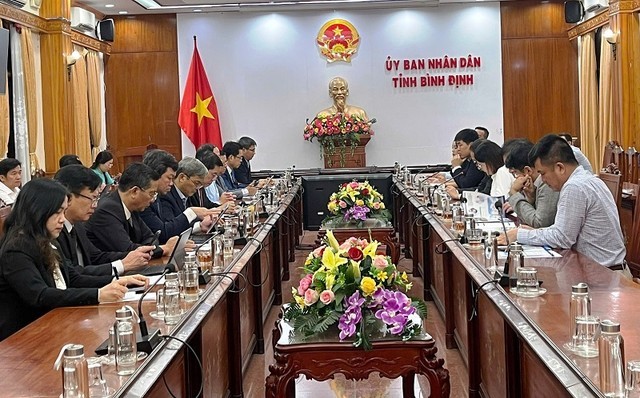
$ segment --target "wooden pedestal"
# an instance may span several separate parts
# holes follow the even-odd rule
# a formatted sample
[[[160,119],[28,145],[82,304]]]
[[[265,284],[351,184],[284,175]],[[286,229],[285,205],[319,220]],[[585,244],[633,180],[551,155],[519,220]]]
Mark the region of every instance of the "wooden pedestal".
[[[366,167],[366,156],[365,147],[371,138],[370,135],[360,135],[360,141],[354,149],[353,155],[351,152],[352,147],[348,146],[345,149],[344,165],[341,162],[341,156],[338,149],[336,149],[336,153],[332,155],[327,155],[323,153],[324,165],[325,168],[355,168]]]

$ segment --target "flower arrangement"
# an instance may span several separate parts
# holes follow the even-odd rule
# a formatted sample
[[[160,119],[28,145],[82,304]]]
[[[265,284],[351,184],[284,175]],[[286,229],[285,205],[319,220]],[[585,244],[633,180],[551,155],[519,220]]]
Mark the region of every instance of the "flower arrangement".
[[[373,119],[368,121],[356,115],[348,115],[341,113],[334,114],[321,114],[314,118],[310,123],[308,119],[304,130],[304,139],[311,142],[316,138],[321,145],[321,155],[330,156],[336,153],[336,147],[340,152],[341,166],[344,166],[346,147],[350,146],[352,156],[362,134],[374,135],[370,125],[376,121]]]
[[[292,288],[293,302],[285,311],[284,319],[292,323],[294,332],[309,337],[327,330],[334,324],[338,324],[340,341],[356,336],[354,343],[356,347],[371,348],[370,340],[372,333],[379,330],[384,334],[392,334],[407,340],[421,332],[422,319],[426,316],[426,307],[422,301],[410,298],[401,290],[408,291],[412,285],[409,281],[406,272],[400,272],[388,256],[376,254],[379,242],[351,237],[340,245],[331,231],[327,231],[324,244],[310,253],[302,268],[304,275],[297,288]],[[381,323],[382,329],[375,327]]]
[[[389,221],[391,217],[390,212],[386,209],[383,201],[383,197],[368,181],[362,182],[354,181],[341,184],[339,190],[330,196],[327,207],[331,214],[327,219],[362,222],[368,218],[376,218],[385,221]]]

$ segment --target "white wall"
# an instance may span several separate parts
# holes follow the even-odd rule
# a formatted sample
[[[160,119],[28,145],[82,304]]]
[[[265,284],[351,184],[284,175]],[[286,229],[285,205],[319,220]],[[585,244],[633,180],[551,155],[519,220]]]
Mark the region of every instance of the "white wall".
[[[341,76],[348,80],[350,89],[348,103],[365,108],[370,118],[377,118],[374,137],[367,146],[367,165],[391,165],[396,160],[404,164],[447,162],[450,158],[450,144],[456,132],[463,128],[481,125],[488,127],[493,140],[502,143],[502,100],[500,14],[499,3],[484,3],[464,6],[459,4],[415,9],[322,12],[178,14],[178,44],[180,85],[182,94],[192,54],[194,35],[218,105],[223,140],[234,140],[246,134],[258,141],[258,152],[252,164],[253,168],[318,167],[322,165],[318,144],[304,141],[302,136],[305,120],[332,104],[328,94],[328,82],[332,77]],[[474,74],[474,85],[457,88],[451,86],[441,87],[394,88],[390,79],[398,73],[384,68],[387,56],[397,59],[460,57],[469,54],[482,57],[482,66],[469,72]],[[345,18],[360,32],[361,44],[351,64],[340,62],[328,63],[320,54],[314,40],[320,27],[331,18]],[[183,154],[193,154],[193,146],[183,134]],[[446,75],[449,71],[421,71]]]

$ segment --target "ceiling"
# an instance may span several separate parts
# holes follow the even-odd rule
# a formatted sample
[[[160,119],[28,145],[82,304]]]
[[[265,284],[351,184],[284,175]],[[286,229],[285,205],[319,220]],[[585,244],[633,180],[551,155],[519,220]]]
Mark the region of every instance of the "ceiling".
[[[81,0],[75,2],[106,16],[124,14],[134,15],[143,14],[210,12],[267,12],[313,10],[354,9],[395,8],[437,6],[444,3],[472,2],[485,0],[270,0],[244,0],[240,1],[226,0]]]

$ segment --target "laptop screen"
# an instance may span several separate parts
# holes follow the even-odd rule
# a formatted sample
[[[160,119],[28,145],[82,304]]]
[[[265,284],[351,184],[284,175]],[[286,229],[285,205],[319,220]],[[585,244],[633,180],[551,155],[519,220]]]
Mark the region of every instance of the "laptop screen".
[[[186,253],[185,252],[185,248],[187,241],[188,241],[192,231],[192,226],[181,233],[177,242],[173,250],[168,263],[174,265],[176,270],[181,270],[183,266]]]

